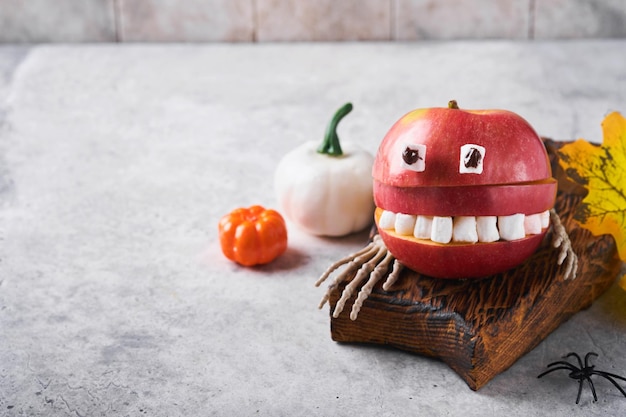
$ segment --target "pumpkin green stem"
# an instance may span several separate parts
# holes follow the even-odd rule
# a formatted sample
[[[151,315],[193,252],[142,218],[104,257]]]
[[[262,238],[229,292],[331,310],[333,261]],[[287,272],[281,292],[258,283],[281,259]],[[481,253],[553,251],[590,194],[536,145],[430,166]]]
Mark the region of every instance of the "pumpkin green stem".
[[[448,108],[451,109],[459,109],[458,104],[456,100],[450,100],[448,104]]]
[[[318,147],[317,152],[323,154],[337,157],[343,155],[343,152],[341,148],[339,138],[337,134],[337,126],[341,119],[351,112],[353,108],[352,103],[347,103],[337,110],[327,127],[324,137],[324,139],[320,146]]]

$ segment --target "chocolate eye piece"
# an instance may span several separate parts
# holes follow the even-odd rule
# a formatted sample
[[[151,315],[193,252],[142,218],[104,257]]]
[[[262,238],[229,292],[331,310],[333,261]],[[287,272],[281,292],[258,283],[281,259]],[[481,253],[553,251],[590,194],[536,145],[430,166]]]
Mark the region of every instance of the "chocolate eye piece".
[[[414,164],[420,160],[424,159],[421,157],[418,149],[411,149],[411,148],[407,146],[403,152],[402,157],[405,163],[409,165],[413,165]]]
[[[480,152],[477,148],[473,147],[471,147],[464,157],[464,163],[466,168],[477,168],[482,160],[482,156]]]
[[[462,174],[482,174],[483,170],[484,160],[486,151],[484,147],[476,144],[466,144],[460,147],[460,157],[459,172]]]
[[[427,149],[426,145],[420,144],[405,143],[398,149],[398,153],[401,149],[402,165],[405,169],[416,172],[423,172],[425,169],[425,165],[426,153]]]

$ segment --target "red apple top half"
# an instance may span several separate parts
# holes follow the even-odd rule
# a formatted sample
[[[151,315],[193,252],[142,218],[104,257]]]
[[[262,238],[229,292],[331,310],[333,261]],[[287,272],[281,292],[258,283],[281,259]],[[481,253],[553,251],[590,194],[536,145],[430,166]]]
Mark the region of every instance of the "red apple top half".
[[[380,235],[392,255],[405,266],[423,274],[440,278],[477,278],[503,272],[520,264],[535,252],[549,226],[549,211],[555,204],[557,184],[552,175],[548,157],[543,142],[528,122],[515,113],[503,110],[463,110],[452,100],[446,108],[428,108],[411,111],[395,123],[381,142],[373,167],[374,199],[377,208],[375,218]]]

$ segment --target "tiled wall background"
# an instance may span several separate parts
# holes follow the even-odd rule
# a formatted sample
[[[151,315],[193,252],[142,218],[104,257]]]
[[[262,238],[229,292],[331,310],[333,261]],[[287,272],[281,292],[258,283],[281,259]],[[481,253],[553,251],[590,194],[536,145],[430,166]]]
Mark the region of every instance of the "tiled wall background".
[[[626,37],[626,0],[0,0],[0,43],[69,42],[243,42],[300,41],[407,41],[441,39],[471,39],[494,38],[517,39],[552,39]]]

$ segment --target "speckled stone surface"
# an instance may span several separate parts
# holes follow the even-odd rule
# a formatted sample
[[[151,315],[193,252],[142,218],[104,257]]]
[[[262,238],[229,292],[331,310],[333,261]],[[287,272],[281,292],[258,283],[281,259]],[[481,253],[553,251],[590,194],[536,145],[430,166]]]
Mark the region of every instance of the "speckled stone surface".
[[[588,310],[580,313],[480,391],[474,392],[442,362],[382,347],[337,344],[330,339],[328,310],[316,310],[324,289],[312,286],[319,274],[333,261],[364,246],[367,232],[339,239],[310,237],[289,224],[290,245],[286,254],[267,267],[241,268],[222,257],[217,240],[217,220],[235,207],[259,203],[274,208],[273,169],[283,154],[307,140],[320,140],[331,113],[349,99],[355,110],[340,124],[341,139],[358,141],[373,153],[391,123],[414,107],[445,105],[453,97],[466,108],[508,108],[527,118],[541,135],[559,139],[601,140],[600,122],[609,110],[626,111],[626,41],[602,41],[517,43],[500,41],[479,43],[227,45],[187,46],[44,46],[0,48],[0,416],[328,416],[343,415],[586,416],[625,415],[626,399],[606,381],[597,380],[598,402],[593,404],[590,390],[585,385],[580,405],[575,404],[577,384],[564,373],[536,379],[546,365],[571,351],[597,351],[597,368],[626,375],[626,294],[616,284]]]

